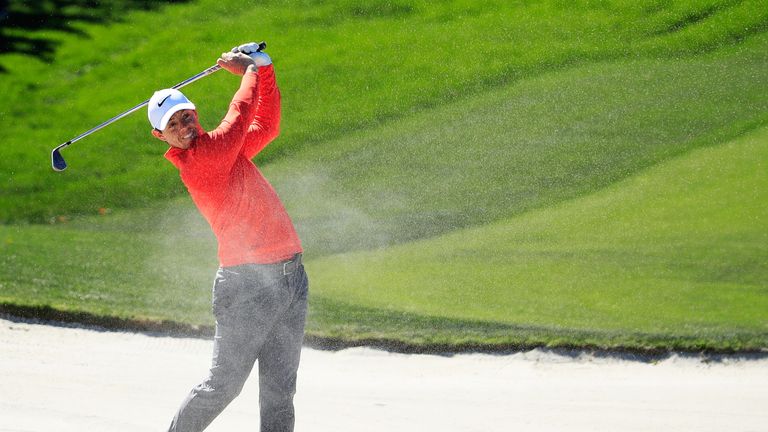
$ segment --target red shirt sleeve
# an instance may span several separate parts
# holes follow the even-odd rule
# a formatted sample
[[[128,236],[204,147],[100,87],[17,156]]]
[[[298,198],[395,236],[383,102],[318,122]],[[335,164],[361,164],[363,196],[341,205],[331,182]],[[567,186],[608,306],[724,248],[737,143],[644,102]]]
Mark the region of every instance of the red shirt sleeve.
[[[257,101],[254,118],[249,127],[245,139],[243,152],[248,159],[251,159],[279,135],[281,113],[280,96],[279,90],[276,83],[274,69],[273,65],[258,68],[258,77],[259,79]]]

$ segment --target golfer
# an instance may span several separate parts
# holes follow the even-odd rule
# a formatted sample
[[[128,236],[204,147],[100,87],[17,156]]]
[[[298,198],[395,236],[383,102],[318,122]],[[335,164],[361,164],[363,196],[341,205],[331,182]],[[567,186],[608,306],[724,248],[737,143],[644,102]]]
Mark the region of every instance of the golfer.
[[[220,264],[213,287],[213,310],[216,321],[212,366],[207,378],[190,392],[172,421],[169,431],[202,431],[238,395],[258,358],[261,431],[292,431],[294,426],[294,396],[306,315],[308,282],[301,260],[301,245],[292,223],[276,193],[251,160],[261,150],[279,134],[280,97],[271,60],[267,54],[257,51],[258,44],[244,44],[221,56],[217,62],[224,69],[242,78],[226,115],[217,128],[209,132],[203,131],[194,106],[180,91],[169,89],[157,91],[149,101],[148,110],[153,135],[170,145],[164,156],[176,167],[196,206],[209,223],[218,241],[218,256]]]

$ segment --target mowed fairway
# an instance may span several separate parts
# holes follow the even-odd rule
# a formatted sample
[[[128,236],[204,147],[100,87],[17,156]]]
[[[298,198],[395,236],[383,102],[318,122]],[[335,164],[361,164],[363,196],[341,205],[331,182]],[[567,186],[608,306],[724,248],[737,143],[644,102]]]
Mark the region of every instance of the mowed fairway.
[[[458,3],[430,8],[418,2],[370,9],[348,2],[335,8],[312,4],[301,13],[268,5],[263,20],[275,56],[284,102],[283,135],[256,161],[279,192],[303,239],[311,292],[308,334],[341,344],[370,343],[405,349],[502,349],[535,346],[593,347],[638,350],[759,350],[768,347],[768,69],[768,17],[759,2],[691,1],[668,7],[614,2],[601,8],[542,1],[524,5]],[[0,308],[30,315],[49,305],[54,311],[143,321],[211,326],[210,287],[217,263],[215,239],[186,196],[173,168],[162,158],[163,146],[148,135],[144,111],[65,151],[71,168],[63,174],[48,173],[47,151],[71,134],[119,112],[160,82],[170,85],[207,66],[217,52],[185,53],[182,70],[165,68],[150,54],[158,42],[150,41],[112,53],[111,61],[132,70],[158,69],[157,75],[128,82],[108,95],[96,83],[120,81],[106,60],[94,60],[79,46],[102,47],[106,39],[65,43],[62,51],[93,62],[93,74],[68,57],[50,72],[51,88],[26,83],[23,73],[36,69],[35,64],[18,63],[8,82],[7,118],[18,120],[1,131],[0,166],[10,185],[0,196],[0,279]],[[237,80],[218,74],[190,88],[190,95],[200,106],[204,126],[215,124]],[[208,16],[213,23],[225,20],[228,1],[218,7],[204,1],[164,10],[169,18]],[[373,40],[388,28],[397,42],[414,38],[413,49],[377,48]],[[467,38],[465,57],[446,51],[440,31]],[[201,37],[200,47],[232,46],[230,38],[214,32]],[[154,26],[164,15],[141,12],[131,16],[137,26]],[[44,101],[51,101],[56,127],[29,119],[46,114]],[[38,102],[24,106],[17,87],[25,85]],[[303,36],[318,44],[305,55],[295,47]],[[115,34],[138,38],[130,25],[118,25]],[[276,31],[292,21],[303,25],[288,28],[281,39]],[[107,39],[111,33],[97,26],[89,30]],[[476,33],[487,29],[487,41]]]
[[[548,341],[551,333],[559,336],[559,344],[577,340],[598,345],[663,345],[693,349],[697,347],[757,348],[768,343],[768,290],[768,207],[768,128],[717,147],[697,150],[616,184],[596,194],[485,226],[380,251],[337,255],[310,263],[319,297],[327,301],[421,315],[469,321],[480,320],[500,326],[487,325],[492,340],[502,343],[536,344]],[[447,342],[439,328],[426,330],[436,341]],[[369,337],[379,334],[381,328],[372,323],[364,328]]]

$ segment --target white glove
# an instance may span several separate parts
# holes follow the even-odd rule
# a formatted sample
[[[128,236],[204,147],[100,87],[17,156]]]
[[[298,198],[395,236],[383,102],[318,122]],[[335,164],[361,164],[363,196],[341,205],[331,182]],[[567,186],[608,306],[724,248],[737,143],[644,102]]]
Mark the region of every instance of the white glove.
[[[256,66],[259,67],[266,66],[272,64],[271,58],[266,53],[258,51],[260,46],[259,43],[251,42],[232,48],[232,52],[235,53],[239,52],[250,56],[254,61]]]

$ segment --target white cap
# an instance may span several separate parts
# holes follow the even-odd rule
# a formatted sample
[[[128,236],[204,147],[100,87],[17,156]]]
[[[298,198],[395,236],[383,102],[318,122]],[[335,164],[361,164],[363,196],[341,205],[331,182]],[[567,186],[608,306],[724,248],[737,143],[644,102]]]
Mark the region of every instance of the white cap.
[[[155,92],[148,102],[148,117],[151,124],[154,128],[163,131],[172,115],[178,111],[186,109],[196,109],[194,104],[189,101],[180,91],[173,89],[164,89]]]

